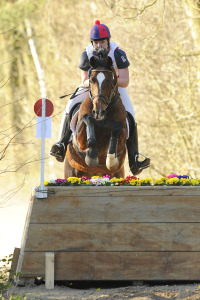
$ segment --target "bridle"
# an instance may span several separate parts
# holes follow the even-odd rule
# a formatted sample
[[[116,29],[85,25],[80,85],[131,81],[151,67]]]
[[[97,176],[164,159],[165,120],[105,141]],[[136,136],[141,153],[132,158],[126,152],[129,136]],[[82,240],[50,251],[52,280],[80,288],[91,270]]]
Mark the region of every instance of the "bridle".
[[[117,84],[117,81],[115,85],[113,82],[113,80],[110,80],[111,87],[111,91],[109,97],[105,96],[106,95],[100,94],[92,95],[90,85],[90,81],[91,73],[95,71],[96,72],[108,72],[112,73],[112,79],[114,76],[114,72],[110,70],[100,69],[90,69],[89,72],[89,95],[93,104],[94,97],[99,97],[99,98],[106,106],[105,110],[112,105],[114,105],[118,100],[120,96],[119,92],[115,93],[115,89]],[[116,95],[117,96],[114,101],[114,102],[111,103],[112,97]]]

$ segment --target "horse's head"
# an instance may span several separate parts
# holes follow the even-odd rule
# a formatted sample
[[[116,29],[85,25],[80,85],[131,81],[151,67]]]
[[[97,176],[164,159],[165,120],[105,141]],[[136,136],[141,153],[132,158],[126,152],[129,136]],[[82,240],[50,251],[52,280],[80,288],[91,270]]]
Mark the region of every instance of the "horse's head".
[[[113,67],[113,63],[111,57],[108,56],[108,50],[103,48],[96,48],[93,53],[93,55],[90,60],[91,68],[89,72],[90,94],[91,99],[93,104],[93,108],[92,112],[96,120],[103,120],[106,115],[106,111],[109,107],[112,102],[117,96],[118,90],[116,73]]]

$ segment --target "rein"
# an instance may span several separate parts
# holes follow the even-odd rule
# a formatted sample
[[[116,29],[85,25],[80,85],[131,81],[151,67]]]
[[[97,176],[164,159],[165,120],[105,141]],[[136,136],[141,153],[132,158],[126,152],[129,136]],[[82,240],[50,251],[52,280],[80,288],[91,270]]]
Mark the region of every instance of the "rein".
[[[78,87],[75,91],[75,92],[61,96],[58,98],[62,99],[68,96],[72,95],[71,99],[75,98],[76,96],[77,91],[82,91],[82,90],[84,91],[78,94],[84,94],[82,93],[88,92],[88,87]]]
[[[113,81],[110,80],[111,86],[112,87],[111,92],[109,96],[110,97],[104,96],[106,95],[100,94],[92,95],[90,87],[90,84],[89,87],[89,95],[93,104],[94,97],[99,97],[99,98],[106,106],[105,110],[107,110],[108,107],[113,106],[116,104],[119,99],[120,95],[118,91],[117,94],[115,94],[115,89],[117,84],[117,82],[114,86]],[[113,76],[114,74],[114,72],[110,70],[100,69],[90,69],[89,74],[89,78],[90,80],[91,72],[108,72],[112,73]],[[116,95],[117,96],[114,101],[115,102],[111,102],[112,99],[114,95]],[[106,104],[107,102],[107,106]]]

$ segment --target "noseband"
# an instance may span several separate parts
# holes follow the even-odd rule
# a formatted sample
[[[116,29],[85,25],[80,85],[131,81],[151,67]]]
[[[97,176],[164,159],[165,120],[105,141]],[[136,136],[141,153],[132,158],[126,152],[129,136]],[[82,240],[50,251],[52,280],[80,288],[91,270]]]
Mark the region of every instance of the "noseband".
[[[91,93],[90,84],[89,87],[89,95],[93,104],[94,97],[99,97],[99,98],[106,106],[105,110],[110,106],[112,98],[115,94],[115,90],[117,83],[114,85],[112,80],[110,80],[111,86],[111,91],[109,97],[105,96],[106,95],[100,94],[92,95]],[[108,72],[112,73],[112,78],[114,74],[114,72],[110,70],[100,69],[91,69],[89,72],[89,78],[90,80],[91,72]],[[119,97],[119,93],[117,91],[117,96],[113,104],[113,105],[118,101]],[[107,102],[107,106],[106,104]]]

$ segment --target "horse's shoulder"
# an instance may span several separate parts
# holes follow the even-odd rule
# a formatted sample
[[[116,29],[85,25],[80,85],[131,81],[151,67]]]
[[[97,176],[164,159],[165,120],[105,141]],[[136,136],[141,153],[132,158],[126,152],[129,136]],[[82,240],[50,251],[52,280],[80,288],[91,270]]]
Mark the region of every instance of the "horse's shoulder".
[[[81,104],[79,111],[79,115],[82,116],[88,113],[91,113],[92,109],[92,103],[90,98],[88,97],[87,96]]]

